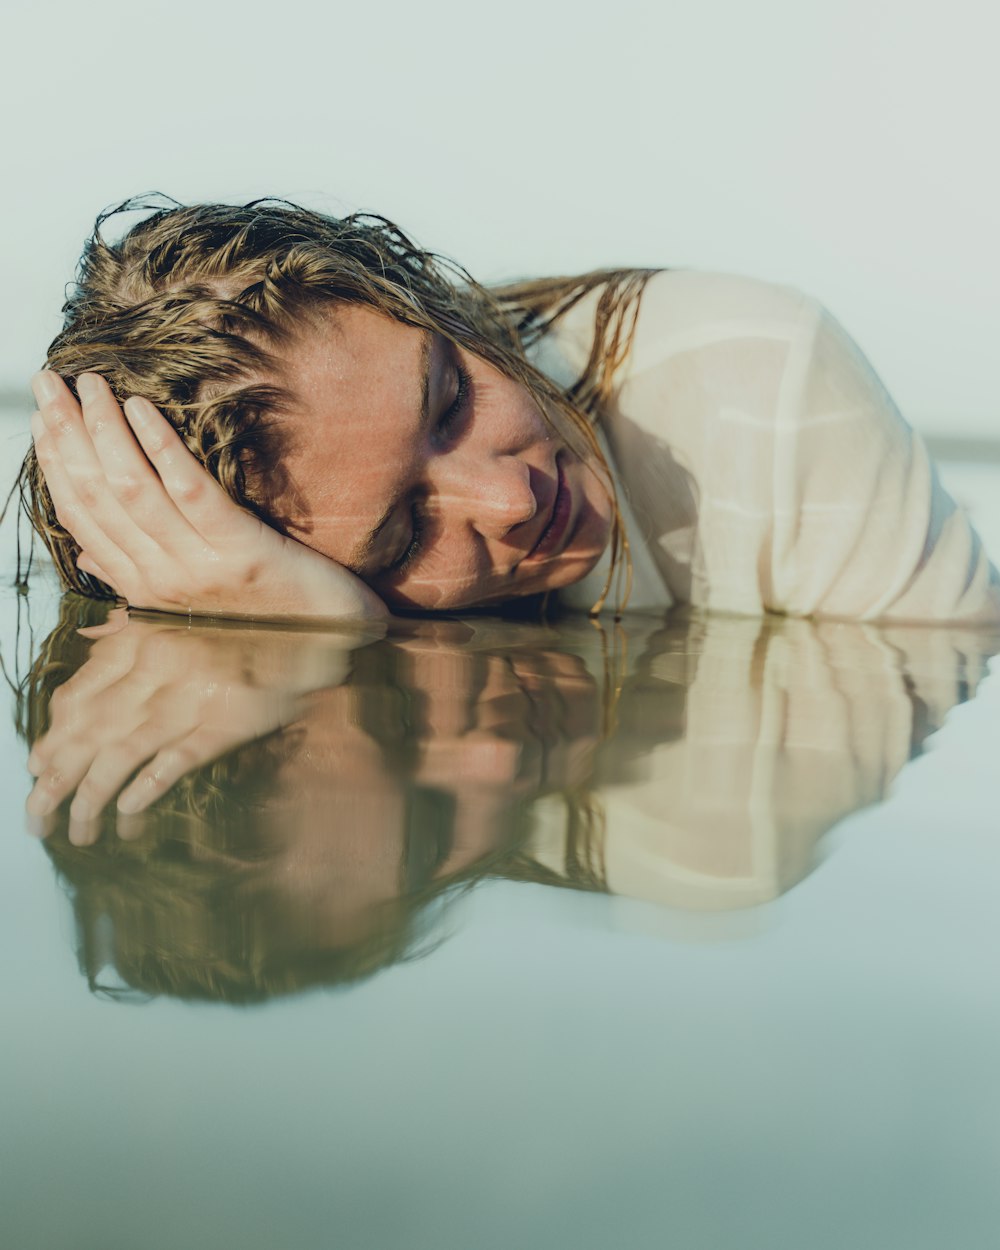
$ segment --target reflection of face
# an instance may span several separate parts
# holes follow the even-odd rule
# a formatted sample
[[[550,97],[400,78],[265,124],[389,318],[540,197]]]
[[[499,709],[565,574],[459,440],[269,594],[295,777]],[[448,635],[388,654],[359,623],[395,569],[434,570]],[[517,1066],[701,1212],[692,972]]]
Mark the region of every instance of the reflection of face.
[[[611,505],[596,471],[551,430],[526,388],[442,337],[400,323],[367,308],[349,304],[303,336],[290,359],[300,406],[290,417],[290,439],[284,465],[291,485],[285,511],[294,518],[288,529],[295,537],[357,572],[391,604],[441,610],[494,602],[558,588],[580,580],[595,564],[610,537]]]
[[[428,875],[445,878],[462,872],[501,846],[509,834],[511,813],[518,799],[583,781],[589,775],[598,738],[599,700],[596,686],[576,657],[556,654],[504,657],[420,648],[419,642],[405,647],[406,690],[422,696],[409,702],[418,749],[406,777],[388,764],[378,741],[398,735],[398,707],[376,701],[362,712],[373,690],[345,685],[313,697],[310,714],[300,722],[297,749],[281,768],[280,785],[266,807],[272,857],[267,869],[315,940],[337,945],[358,939],[403,892],[408,844],[408,805],[413,803],[412,785],[449,796],[448,829],[421,828],[423,849],[435,845]]]

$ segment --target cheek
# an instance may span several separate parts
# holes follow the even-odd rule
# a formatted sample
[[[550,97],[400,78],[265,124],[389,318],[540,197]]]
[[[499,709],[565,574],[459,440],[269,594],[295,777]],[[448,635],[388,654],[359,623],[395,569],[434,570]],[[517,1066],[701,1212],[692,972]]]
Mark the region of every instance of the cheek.
[[[422,559],[418,568],[390,587],[375,587],[389,605],[426,610],[446,610],[478,604],[488,591],[486,581],[478,571],[463,564],[463,552],[457,549],[450,551],[446,542]]]
[[[532,443],[547,441],[558,436],[556,429],[547,422],[534,399],[523,384],[502,374],[481,362],[478,369],[473,369],[473,399],[477,421],[490,431],[490,439],[498,444],[522,448]]]
[[[583,479],[583,488],[588,508],[588,524],[596,537],[599,531],[603,532],[602,547],[609,536],[614,514],[614,507],[611,494],[594,467],[584,466],[582,475]]]

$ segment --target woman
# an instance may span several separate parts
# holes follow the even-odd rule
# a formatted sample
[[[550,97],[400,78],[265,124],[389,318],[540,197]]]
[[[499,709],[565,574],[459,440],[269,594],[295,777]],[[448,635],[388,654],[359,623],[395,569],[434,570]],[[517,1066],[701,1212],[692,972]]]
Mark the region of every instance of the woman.
[[[103,241],[100,218],[44,372],[35,380],[34,448],[22,471],[22,493],[66,584],[90,594],[116,593],[137,607],[226,615],[383,619],[392,609],[449,610],[488,606],[556,590],[569,606],[661,609],[678,600],[717,610],[911,620],[995,621],[1000,615],[1000,581],[963,515],[940,487],[921,441],[907,427],[862,355],[819,304],[788,289],[739,278],[691,272],[610,271],[486,290],[461,271],[420,250],[386,220],[358,215],[339,220],[267,200],[243,207],[123,205],[156,210],[114,245]]]

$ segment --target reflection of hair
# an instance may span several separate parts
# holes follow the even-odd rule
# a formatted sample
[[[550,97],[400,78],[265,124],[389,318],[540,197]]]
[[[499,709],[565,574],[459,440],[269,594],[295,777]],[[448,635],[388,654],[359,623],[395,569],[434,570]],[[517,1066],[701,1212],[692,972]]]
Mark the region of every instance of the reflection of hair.
[[[120,400],[139,393],[156,403],[232,497],[277,525],[288,522],[269,509],[280,481],[279,434],[274,419],[290,399],[280,365],[281,353],[305,318],[337,303],[360,303],[410,325],[439,332],[526,386],[545,412],[558,411],[581,449],[604,461],[588,416],[608,395],[614,373],[627,354],[641,291],[650,271],[606,271],[487,290],[457,266],[415,246],[395,225],[380,217],[357,213],[340,220],[281,201],[261,200],[244,206],[200,205],[185,207],[155,197],[127,202],[99,217],[81,261],[76,286],[64,307],[64,328],[50,346],[47,364],[70,382],[84,370],[103,374]],[[527,360],[526,349],[584,295],[600,286],[593,349],[581,378],[565,393]],[[22,498],[66,585],[90,596],[107,597],[104,585],[76,568],[77,545],[57,520],[32,450],[20,471]],[[115,213],[152,212],[115,244],[105,242],[101,227]],[[617,507],[612,563],[628,553]]]
[[[138,993],[247,1003],[316,986],[348,983],[424,951],[431,943],[429,906],[491,876],[590,890],[604,890],[602,813],[586,785],[560,791],[552,799],[565,809],[566,853],[564,873],[539,864],[524,848],[531,830],[532,794],[510,801],[501,838],[488,854],[448,877],[435,872],[451,842],[454,808],[449,794],[410,781],[414,759],[412,734],[407,734],[405,654],[383,642],[356,652],[351,681],[362,693],[358,722],[378,744],[401,786],[403,831],[399,896],[372,913],[367,933],[335,948],[283,940],[294,908],[273,874],[275,849],[266,818],[267,802],[279,786],[281,767],[297,750],[295,724],[247,744],[184,777],[147,814],[140,836],[130,841],[116,835],[114,809],[105,813],[96,843],[77,847],[68,840],[66,804],[44,846],[72,892],[80,966],[93,990],[106,990],[101,975],[110,963],[125,984]],[[42,645],[20,692],[17,728],[30,745],[47,731],[52,694],[84,663],[91,644],[77,630],[100,621],[107,608],[69,594],[62,599],[59,623]]]
[[[520,850],[527,826],[525,804],[512,806],[510,835],[493,853],[451,877],[430,877],[426,870],[449,830],[428,820],[428,806],[437,807],[436,818],[448,822],[447,797],[412,788],[406,796],[408,837],[402,859],[400,896],[372,912],[369,930],[349,943],[333,946],[282,940],[295,905],[283,897],[274,879],[266,836],[262,836],[244,782],[253,777],[259,794],[276,771],[275,754],[281,747],[273,739],[241,748],[220,765],[192,774],[185,786],[157,805],[141,836],[126,842],[115,835],[113,817],[105,819],[99,840],[87,848],[75,846],[66,838],[65,821],[44,843],[59,873],[72,890],[80,967],[93,991],[120,994],[101,982],[109,964],[129,989],[140,994],[249,1003],[275,996],[359,981],[392,964],[421,955],[435,945],[427,909],[490,876],[588,890],[604,890],[600,852],[600,815],[588,793],[564,795],[569,830],[566,876],[544,866]],[[227,820],[209,819],[197,811],[202,788],[211,789],[216,813],[224,811]]]
[[[283,897],[272,872],[272,852],[244,783],[252,775],[259,796],[274,775],[282,744],[273,740],[244,747],[220,765],[194,773],[186,786],[156,808],[139,838],[126,842],[114,835],[113,820],[106,820],[97,844],[87,847],[72,846],[61,827],[45,843],[60,874],[72,886],[80,965],[93,989],[102,990],[102,971],[110,964],[124,983],[139,993],[247,1003],[320,985],[333,985],[360,979],[407,956],[418,937],[422,899],[405,894],[382,908],[365,935],[335,947],[282,940],[289,921],[294,919],[294,905]],[[197,812],[202,787],[211,792],[216,820]]]

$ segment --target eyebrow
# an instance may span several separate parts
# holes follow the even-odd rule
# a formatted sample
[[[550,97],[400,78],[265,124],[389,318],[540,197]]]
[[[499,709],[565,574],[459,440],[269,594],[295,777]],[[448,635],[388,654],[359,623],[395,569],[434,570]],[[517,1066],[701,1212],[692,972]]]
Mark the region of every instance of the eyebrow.
[[[362,539],[351,553],[346,562],[347,567],[360,575],[361,570],[369,559],[381,533],[396,511],[403,493],[401,490],[395,494],[370,530]],[[424,330],[422,336],[419,363],[421,378],[421,398],[419,420],[419,430],[425,429],[429,419],[431,370],[434,341],[434,336],[430,331]]]

